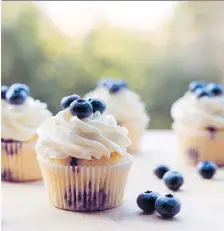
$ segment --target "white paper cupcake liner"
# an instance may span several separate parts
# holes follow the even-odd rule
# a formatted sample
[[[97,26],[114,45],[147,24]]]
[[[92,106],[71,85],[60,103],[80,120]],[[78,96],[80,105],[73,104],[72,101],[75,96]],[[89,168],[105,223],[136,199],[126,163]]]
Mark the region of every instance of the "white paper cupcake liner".
[[[42,172],[46,188],[47,188],[50,201],[50,204],[58,208],[75,211],[96,211],[103,210],[115,207],[119,205],[123,198],[125,186],[132,161],[132,157],[129,155],[126,161],[116,165],[106,166],[67,166],[51,163],[47,160],[41,157],[38,157]]]
[[[42,179],[41,171],[40,170],[36,156],[36,153],[34,149],[35,142],[22,142],[11,140],[6,140],[2,139],[1,142],[1,177],[2,181],[16,182],[33,181],[37,180]]]

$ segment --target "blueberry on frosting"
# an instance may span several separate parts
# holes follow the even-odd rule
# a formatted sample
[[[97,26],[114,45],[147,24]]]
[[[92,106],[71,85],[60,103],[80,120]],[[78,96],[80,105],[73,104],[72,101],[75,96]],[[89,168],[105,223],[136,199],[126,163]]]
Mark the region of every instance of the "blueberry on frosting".
[[[6,94],[9,88],[9,87],[4,85],[2,86],[1,87],[1,99],[6,99]]]
[[[102,78],[104,79],[100,79],[97,84],[98,86],[109,87],[112,81],[113,83],[113,80],[112,79]]]
[[[215,83],[209,83],[206,88],[208,92],[211,92],[209,93],[213,96],[218,96],[223,95],[224,91],[223,87],[219,84]]]
[[[6,99],[10,104],[19,105],[23,104],[28,96],[29,96],[30,92],[29,87],[27,85],[23,84],[16,83],[16,84],[11,85],[6,93]]]
[[[212,97],[216,96],[220,96],[224,94],[224,89],[222,85],[221,84],[213,83],[206,84],[204,81],[194,81],[190,83],[188,88],[192,93],[196,95],[197,98],[200,98],[205,96]]]
[[[80,96],[76,95],[77,94],[72,94],[74,95],[67,96],[63,98],[62,97],[61,104],[62,109],[64,109],[68,108],[71,104],[73,102],[78,99],[80,99]]]
[[[28,97],[30,95],[30,91],[29,87],[25,84],[17,83],[14,84],[13,83],[10,87],[10,89],[13,89],[19,91],[25,91],[27,94]]]
[[[97,111],[98,111],[102,114],[103,114],[106,108],[106,104],[102,100],[94,98],[89,98],[88,100],[91,104],[93,108],[93,113]]]
[[[198,88],[198,90],[197,88],[195,92],[194,92],[198,99],[199,98],[207,96],[211,96],[211,93],[205,88]]]
[[[79,99],[71,103],[70,108],[69,106],[70,110],[70,111],[73,116],[77,116],[80,119],[88,118],[93,112],[93,108],[91,103],[87,100]]]
[[[102,86],[107,88],[111,94],[112,94],[116,93],[122,89],[127,88],[128,86],[128,84],[123,80],[107,79],[102,79],[98,82],[98,86]]]
[[[198,89],[201,89],[205,87],[206,85],[207,84],[203,81],[194,81],[190,83],[188,89],[190,90],[188,91],[194,92]]]

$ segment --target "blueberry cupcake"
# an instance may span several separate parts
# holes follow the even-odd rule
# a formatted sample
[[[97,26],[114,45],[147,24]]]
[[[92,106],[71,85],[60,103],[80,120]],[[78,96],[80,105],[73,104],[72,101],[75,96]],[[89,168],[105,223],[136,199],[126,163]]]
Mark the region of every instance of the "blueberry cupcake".
[[[146,112],[144,103],[140,99],[139,95],[134,92],[128,88],[128,84],[122,80],[107,79],[103,79],[98,82],[97,88],[93,91],[85,95],[86,99],[94,97],[95,98],[101,98],[107,104],[107,108],[106,113],[111,114],[116,118],[118,124],[127,128],[129,132],[129,136],[132,141],[132,145],[128,149],[129,152],[136,152],[140,151],[140,144],[141,138],[144,132],[148,125],[149,121],[149,117]]]
[[[61,104],[63,110],[56,115],[46,120],[38,130],[38,139],[36,147],[39,162],[49,197],[50,203],[53,206],[62,209],[76,211],[94,211],[103,210],[118,206],[121,202],[123,197],[125,185],[131,164],[132,160],[131,155],[127,153],[127,148],[132,143],[128,136],[128,132],[126,128],[118,126],[116,121],[113,116],[103,114],[106,107],[104,102],[98,99],[84,100],[75,94],[62,99]]]
[[[174,120],[173,128],[177,135],[181,152],[184,156],[186,161],[190,164],[196,164],[200,161],[209,160],[214,162],[218,165],[224,165],[224,94],[223,85],[212,83],[206,84],[205,82],[195,81],[189,84],[189,88],[185,95],[174,103],[171,109],[171,114]]]
[[[1,175],[3,181],[17,182],[26,181],[32,181],[42,179],[41,173],[36,156],[36,153],[34,148],[37,138],[37,133],[36,131],[39,125],[46,119],[51,116],[46,104],[34,99],[30,96],[30,91],[27,85],[21,84],[14,84],[9,87],[5,86],[1,86],[1,157]]]

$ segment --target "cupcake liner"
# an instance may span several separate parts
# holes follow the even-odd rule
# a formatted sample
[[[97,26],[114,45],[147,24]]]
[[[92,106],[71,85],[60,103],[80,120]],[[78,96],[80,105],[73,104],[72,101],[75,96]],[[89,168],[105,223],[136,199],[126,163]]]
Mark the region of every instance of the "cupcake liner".
[[[64,166],[50,162],[42,157],[38,157],[46,188],[47,188],[50,202],[51,205],[61,209],[76,211],[96,211],[103,210],[115,207],[119,205],[123,198],[125,185],[132,161],[132,157],[129,155],[126,161],[116,165],[100,166]]]
[[[36,156],[36,151],[35,153],[34,147],[36,142],[33,141],[29,142],[22,142],[13,140],[9,140],[1,139],[1,176],[3,181],[16,182],[33,181],[37,180],[42,179],[41,171],[40,170]]]
[[[196,165],[198,162],[207,160],[212,161],[219,166],[224,166],[224,131],[220,130],[212,129],[205,130],[195,129],[189,129],[182,126],[178,126],[174,124],[173,127],[174,130],[177,135],[179,146],[180,151],[182,154],[186,162],[191,165]]]

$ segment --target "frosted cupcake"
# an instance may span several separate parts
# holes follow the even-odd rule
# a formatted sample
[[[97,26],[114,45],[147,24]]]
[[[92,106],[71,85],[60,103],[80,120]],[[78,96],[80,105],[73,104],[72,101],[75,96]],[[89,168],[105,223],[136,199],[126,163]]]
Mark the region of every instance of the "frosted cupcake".
[[[44,180],[48,193],[51,205],[61,209],[76,211],[94,211],[107,209],[118,206],[121,202],[123,197],[125,185],[132,160],[132,156],[127,153],[126,149],[132,143],[128,137],[128,132],[126,128],[118,126],[113,116],[104,115],[105,105],[103,101],[93,99],[90,101],[80,99],[76,94],[62,99],[62,106],[63,110],[56,115],[46,120],[38,130],[39,137],[37,142],[36,149]]]
[[[129,89],[127,84],[124,80],[103,79],[99,81],[97,88],[93,91],[85,95],[85,99],[94,97],[103,99],[106,103],[107,107],[106,113],[111,114],[116,118],[118,124],[127,128],[129,132],[129,136],[132,141],[132,145],[128,149],[129,152],[136,152],[140,151],[140,144],[141,138],[144,132],[148,125],[149,121],[149,117],[146,112],[144,103],[140,101],[140,97],[136,93]]]
[[[1,176],[3,181],[17,182],[24,181],[32,181],[42,179],[41,173],[36,156],[34,147],[36,143],[37,137],[36,129],[46,119],[51,116],[46,104],[34,99],[29,96],[30,92],[28,87],[23,84],[14,84],[9,87],[5,86],[1,86],[1,158]]]
[[[179,142],[180,151],[183,155],[186,161],[190,164],[196,164],[200,161],[209,160],[215,162],[218,166],[224,165],[224,95],[223,86],[215,83],[206,84],[205,82],[195,81],[189,85],[189,89],[182,98],[178,99],[173,105],[171,109],[171,114],[174,120],[173,127],[174,130],[177,134]]]

